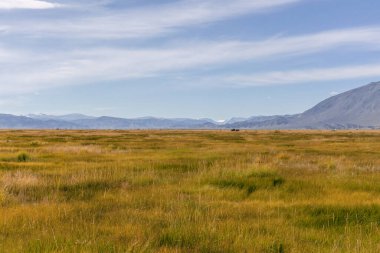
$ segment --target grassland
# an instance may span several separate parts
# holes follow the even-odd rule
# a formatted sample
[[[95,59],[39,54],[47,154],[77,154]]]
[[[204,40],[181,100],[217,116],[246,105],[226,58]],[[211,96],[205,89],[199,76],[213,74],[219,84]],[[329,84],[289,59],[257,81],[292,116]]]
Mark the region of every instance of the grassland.
[[[380,252],[380,132],[326,132],[246,131],[238,132],[216,131],[0,131],[0,252],[274,252]]]

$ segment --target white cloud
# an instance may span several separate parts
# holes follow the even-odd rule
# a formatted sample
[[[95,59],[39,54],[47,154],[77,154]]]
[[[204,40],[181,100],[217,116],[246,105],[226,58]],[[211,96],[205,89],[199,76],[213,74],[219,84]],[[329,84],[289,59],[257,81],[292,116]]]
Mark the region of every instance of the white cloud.
[[[380,27],[361,27],[363,28],[358,28],[326,31],[318,33],[299,36],[287,37],[279,37],[256,43],[247,43],[240,45],[246,47],[239,53],[253,55],[257,57],[264,57],[276,55],[295,55],[309,53],[314,53],[327,50],[334,48],[351,47],[350,49],[380,49],[380,45],[376,42],[380,40]]]
[[[217,67],[245,61],[263,61],[286,57],[316,53],[333,49],[341,49],[349,46],[351,50],[380,50],[378,43],[380,39],[380,27],[328,31],[315,34],[291,37],[279,37],[257,42],[238,42],[240,41],[184,43],[158,48],[142,48],[138,49],[118,48],[90,48],[47,53],[43,52],[12,50],[0,47],[0,80],[0,93],[25,92],[32,92],[36,90],[57,86],[74,85],[98,81],[119,80],[125,80],[152,76],[165,75],[172,72],[209,67]],[[300,71],[280,72],[273,72],[261,74],[227,76],[224,81],[246,85],[264,85],[338,79],[374,76],[380,72],[377,65],[360,67]]]
[[[125,38],[148,37],[166,34],[178,28],[203,24],[222,20],[245,14],[271,10],[277,7],[283,6],[302,1],[301,0],[211,0],[184,0],[165,4],[153,5],[149,7],[139,8],[135,8],[119,11],[111,10],[89,14],[86,16],[58,18],[39,21],[35,20],[19,21],[8,25],[11,26],[10,33],[23,34],[27,34],[37,36],[54,36],[74,38]],[[24,0],[30,2],[30,0]]]
[[[58,4],[51,3],[46,1],[32,0],[1,0],[0,3],[0,9],[46,9],[55,8],[59,6]]]
[[[373,64],[371,65],[346,66],[326,68],[285,71],[251,74],[253,75],[235,75],[222,78],[224,82],[231,84],[249,86],[277,85],[282,84],[290,84],[325,81],[342,80],[374,77],[380,78],[380,64]]]

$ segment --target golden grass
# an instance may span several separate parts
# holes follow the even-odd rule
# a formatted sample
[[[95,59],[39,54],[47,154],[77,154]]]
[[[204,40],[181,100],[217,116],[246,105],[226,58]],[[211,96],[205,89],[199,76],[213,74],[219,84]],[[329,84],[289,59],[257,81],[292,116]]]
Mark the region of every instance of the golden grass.
[[[244,131],[239,132],[219,131],[10,131],[0,131],[0,252],[380,252],[380,132],[362,131]]]

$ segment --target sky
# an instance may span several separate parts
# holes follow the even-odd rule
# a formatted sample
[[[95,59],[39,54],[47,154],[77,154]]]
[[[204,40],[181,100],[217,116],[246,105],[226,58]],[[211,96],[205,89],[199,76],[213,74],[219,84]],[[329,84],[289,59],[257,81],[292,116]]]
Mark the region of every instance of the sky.
[[[156,0],[0,0],[0,112],[21,115],[32,113],[56,114],[81,113],[96,116],[104,115],[131,118],[149,116],[172,118],[178,117],[223,119],[261,115],[274,115],[300,113],[331,96],[376,81],[380,81],[380,1],[374,0]]]

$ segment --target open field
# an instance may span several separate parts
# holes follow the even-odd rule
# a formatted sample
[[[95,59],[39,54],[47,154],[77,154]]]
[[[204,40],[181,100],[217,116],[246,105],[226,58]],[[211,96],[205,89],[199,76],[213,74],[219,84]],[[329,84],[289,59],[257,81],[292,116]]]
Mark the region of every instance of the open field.
[[[380,132],[287,131],[244,131],[238,132],[216,131],[0,131],[0,252],[274,252],[380,252]]]

